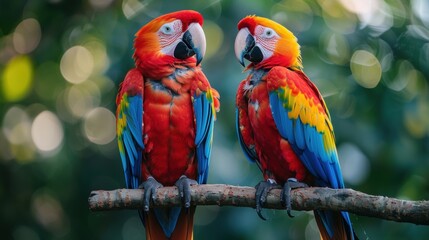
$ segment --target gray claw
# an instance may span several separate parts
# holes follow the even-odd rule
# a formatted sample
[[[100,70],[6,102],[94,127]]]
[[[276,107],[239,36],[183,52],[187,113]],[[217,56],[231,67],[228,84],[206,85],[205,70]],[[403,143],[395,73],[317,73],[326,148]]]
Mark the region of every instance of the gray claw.
[[[262,181],[260,182],[255,186],[256,190],[255,198],[256,202],[256,211],[259,217],[263,220],[267,220],[262,214],[262,206],[266,203],[267,197],[268,194],[271,189],[276,188],[278,187],[277,183],[273,180],[271,179],[266,180],[268,181]]]
[[[149,210],[150,203],[150,199],[155,200],[156,190],[157,189],[164,186],[161,184],[152,177],[148,177],[148,179],[142,183],[141,184],[139,187],[140,189],[144,189],[144,195],[143,208],[145,212],[148,212]]]
[[[184,175],[183,175],[176,181],[175,185],[178,189],[179,193],[179,195],[181,198],[185,208],[188,210],[191,204],[191,191],[190,186],[193,185],[198,185],[197,181],[190,179]]]
[[[296,181],[298,180],[294,178],[289,178],[284,185],[284,186],[281,193],[281,201],[282,205],[286,207],[287,212],[288,216],[292,218],[294,217],[291,213],[292,208],[291,205],[291,198],[290,200],[291,190],[293,189],[300,188],[304,188],[308,187],[308,185],[304,183]]]

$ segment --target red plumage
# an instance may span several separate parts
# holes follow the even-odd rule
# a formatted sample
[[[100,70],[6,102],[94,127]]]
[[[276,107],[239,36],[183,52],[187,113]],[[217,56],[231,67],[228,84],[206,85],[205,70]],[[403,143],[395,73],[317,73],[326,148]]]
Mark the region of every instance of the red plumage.
[[[281,184],[283,189],[281,195],[288,211],[292,209],[289,201],[291,188],[310,186],[318,186],[336,188],[344,188],[344,184],[341,174],[335,143],[334,134],[328,110],[322,97],[317,88],[302,71],[302,64],[299,44],[294,34],[278,23],[266,18],[254,16],[248,16],[241,20],[238,25],[239,30],[234,46],[237,59],[245,67],[244,58],[252,62],[245,68],[250,71],[249,76],[239,84],[237,95],[237,121],[238,133],[241,146],[246,156],[249,160],[257,163],[263,174],[265,181],[260,182],[256,187],[256,210],[259,216],[264,219],[261,213],[261,209],[265,201],[268,190]],[[327,211],[315,210],[315,216],[323,239],[355,239],[355,235],[347,212]]]
[[[191,83],[196,80],[194,75],[189,78],[180,78],[182,84],[175,86],[178,95],[172,95],[166,92],[161,92],[154,89],[155,85],[145,83],[145,99],[144,104],[145,114],[143,118],[144,124],[144,132],[145,156],[142,164],[143,180],[151,175],[162,184],[166,186],[172,186],[181,175],[185,175],[192,179],[196,179],[196,162],[194,158],[195,145],[194,141],[195,137],[195,128],[193,108],[190,94]]]
[[[207,180],[208,169],[215,112],[219,108],[218,93],[210,85],[199,64],[205,52],[205,36],[202,28],[203,18],[198,12],[187,10],[163,15],[151,21],[140,29],[136,35],[134,56],[136,68],[129,71],[121,85],[117,99],[117,122],[118,142],[127,185],[128,188],[144,188],[145,195],[144,209],[140,210],[140,215],[146,228],[146,239],[165,239],[176,240],[193,239],[193,215],[196,207],[190,207],[190,195],[189,186],[196,183],[204,184]],[[177,186],[185,207],[161,208],[149,208],[151,197],[160,186]]]
[[[254,145],[259,162],[265,180],[269,179],[274,179],[280,184],[284,184],[288,178],[295,178],[299,181],[311,182],[311,177],[308,172],[287,141],[280,136],[271,113],[269,102],[268,89],[266,80],[267,76],[262,77],[259,83],[253,87],[251,91],[246,86],[254,75],[250,74],[247,79],[240,84],[237,95],[237,103],[239,114],[239,121],[241,134],[247,146]],[[254,129],[258,131],[257,134],[253,134]]]

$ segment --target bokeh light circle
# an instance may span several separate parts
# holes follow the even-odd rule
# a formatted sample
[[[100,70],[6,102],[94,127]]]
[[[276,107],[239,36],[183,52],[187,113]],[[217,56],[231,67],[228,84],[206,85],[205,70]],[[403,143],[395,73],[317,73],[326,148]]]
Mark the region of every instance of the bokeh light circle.
[[[224,36],[223,31],[215,22],[209,21],[205,21],[204,24],[204,31],[206,35],[207,43],[207,50],[205,55],[206,58],[210,58],[218,53],[220,48],[222,45]]]
[[[30,18],[24,20],[18,24],[13,35],[13,42],[14,48],[18,53],[23,54],[29,53],[33,51],[39,44],[41,39],[41,28],[39,23],[35,18]]]
[[[16,106],[12,106],[4,115],[2,129],[6,138],[10,143],[15,144],[22,144],[26,143],[27,139],[29,139],[30,121],[28,114],[20,107]]]
[[[354,185],[358,185],[365,181],[369,175],[370,171],[370,164],[369,160],[361,150],[355,145],[351,143],[343,143],[338,148],[338,153],[341,165],[342,171],[343,176],[345,181],[349,183]]]
[[[92,74],[94,67],[94,60],[93,56],[89,50],[82,46],[74,46],[67,50],[64,54],[61,59],[60,65],[60,69],[63,76],[68,82],[76,84],[81,83],[88,79],[88,77]]]
[[[37,115],[33,122],[31,129],[31,136],[34,143],[38,150],[42,152],[51,152],[55,150],[60,146],[63,141],[64,135],[63,128],[61,123],[57,116],[53,113],[49,111],[44,111]]]
[[[356,50],[352,56],[350,62],[350,66],[353,76],[358,84],[366,88],[373,88],[377,86],[381,78],[382,69],[380,63],[376,57],[371,53],[367,51],[363,50]]]
[[[7,101],[17,101],[21,100],[27,96],[30,92],[33,80],[33,65],[31,59],[27,56],[23,55],[21,56],[17,56],[11,59],[6,65],[3,72],[1,82],[1,89],[3,95]]]
[[[113,113],[107,109],[102,107],[97,107],[99,108],[95,108],[86,114],[84,118],[84,132],[86,137],[92,142],[96,144],[102,145],[107,144],[115,138],[116,134],[116,126],[115,128],[116,121],[115,117]]]
[[[99,87],[91,81],[88,81],[84,83],[77,85],[73,85],[66,89],[65,96],[66,105],[67,109],[74,117],[79,118],[83,117],[86,113],[95,107],[98,107],[101,99],[101,95]]]

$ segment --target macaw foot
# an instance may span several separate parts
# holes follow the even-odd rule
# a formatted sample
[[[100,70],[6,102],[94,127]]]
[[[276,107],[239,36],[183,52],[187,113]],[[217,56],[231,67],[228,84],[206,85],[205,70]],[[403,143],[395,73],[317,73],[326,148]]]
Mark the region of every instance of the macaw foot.
[[[178,189],[180,198],[181,198],[184,205],[186,209],[189,209],[191,202],[191,195],[190,186],[193,185],[198,185],[197,181],[190,179],[184,175],[183,175],[176,181],[175,185]]]
[[[304,188],[308,187],[308,185],[304,183],[300,182],[298,182],[298,180],[294,178],[289,178],[284,185],[284,186],[281,193],[281,201],[282,205],[286,207],[287,213],[290,218],[294,217],[291,213],[292,208],[291,207],[291,198],[290,200],[291,190],[293,189],[300,188]]]
[[[266,220],[266,219],[262,214],[262,207],[266,202],[268,193],[271,189],[275,188],[279,188],[279,186],[276,182],[276,181],[272,179],[268,179],[267,181],[262,181],[260,182],[255,186],[256,190],[255,198],[256,202],[256,211],[258,215],[262,220]]]
[[[151,197],[153,201],[154,197],[155,199],[156,189],[163,187],[163,185],[161,184],[156,180],[152,177],[148,177],[148,179],[142,183],[141,184],[139,187],[140,189],[144,189],[144,203],[143,201],[144,207],[144,211],[147,212],[149,211],[149,206],[150,201]]]

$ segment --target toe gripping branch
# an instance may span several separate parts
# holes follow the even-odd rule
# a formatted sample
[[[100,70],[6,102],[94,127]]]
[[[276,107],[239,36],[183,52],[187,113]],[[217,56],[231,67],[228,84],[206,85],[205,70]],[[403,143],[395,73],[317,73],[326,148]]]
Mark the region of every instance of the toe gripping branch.
[[[289,178],[284,185],[281,194],[281,202],[284,207],[286,207],[287,213],[290,218],[294,217],[291,213],[292,208],[291,207],[291,191],[292,189],[301,188],[307,188],[308,186],[307,184],[300,182],[297,179],[293,178]]]
[[[191,202],[191,193],[190,186],[199,184],[195,180],[187,178],[184,174],[176,181],[175,186],[178,188],[179,194],[185,208],[189,209]],[[149,178],[138,187],[145,190],[144,191],[143,208],[145,212],[149,212],[150,201],[155,199],[156,191],[159,187],[160,188],[164,186],[152,177],[147,177]]]
[[[263,220],[267,220],[262,214],[262,206],[266,203],[267,199],[268,192],[272,189],[275,188],[280,188],[280,187],[276,182],[275,180],[271,179],[267,179],[267,181],[262,181],[260,182],[255,186],[256,190],[255,198],[256,202],[256,211],[259,217]]]
[[[148,212],[149,210],[150,199],[155,200],[156,190],[157,189],[164,186],[161,184],[156,180],[152,177],[148,177],[148,179],[142,183],[139,187],[140,189],[144,189],[144,195],[143,204],[144,208],[143,208],[145,212]]]
[[[198,185],[197,181],[190,179],[184,175],[183,175],[176,181],[175,185],[178,189],[180,198],[181,198],[183,204],[186,209],[190,209],[189,208],[191,204],[191,191],[190,186],[193,185]]]
[[[266,180],[268,181],[261,181],[255,186],[256,190],[255,198],[256,202],[256,211],[258,215],[261,219],[266,220],[266,219],[262,214],[262,208],[264,204],[265,204],[267,200],[267,196],[270,190],[276,188],[281,188],[281,186],[277,184],[275,180],[271,179]],[[282,205],[286,208],[288,216],[291,217],[295,217],[291,213],[292,208],[291,207],[291,190],[298,188],[305,188],[309,186],[305,183],[299,182],[294,178],[289,178],[284,185],[282,189],[281,196],[281,201]]]

